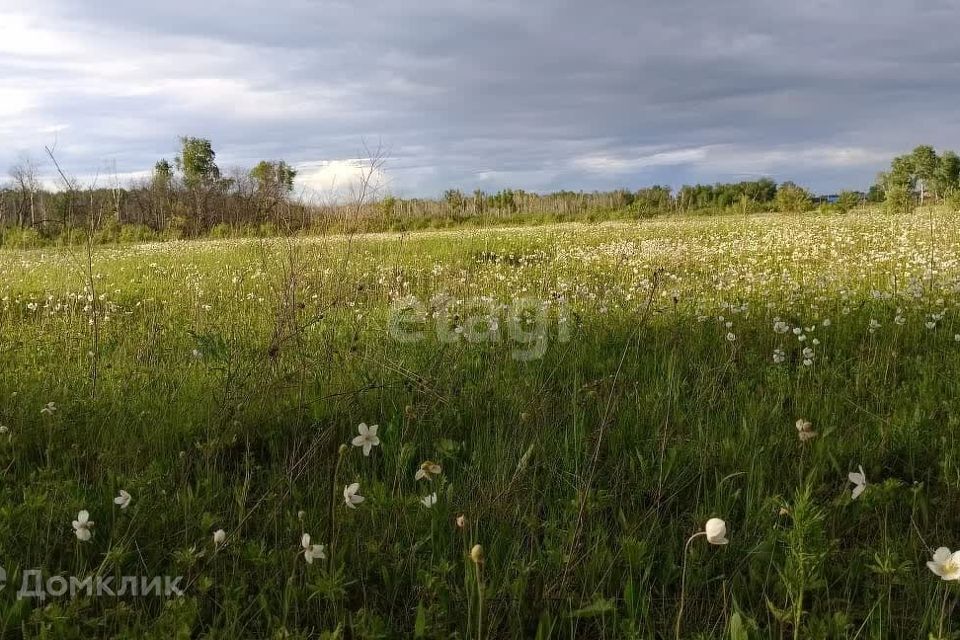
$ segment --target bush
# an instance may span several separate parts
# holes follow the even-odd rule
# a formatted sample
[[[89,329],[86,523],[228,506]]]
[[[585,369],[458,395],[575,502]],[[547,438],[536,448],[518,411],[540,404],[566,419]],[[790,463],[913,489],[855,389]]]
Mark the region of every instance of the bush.
[[[891,213],[907,213],[912,211],[914,203],[913,195],[907,187],[897,185],[893,186],[886,190],[883,206],[884,211]]]
[[[794,213],[803,212],[809,210],[811,206],[811,199],[809,193],[803,188],[791,183],[787,182],[780,186],[777,192],[775,200],[777,208],[780,212],[789,212]]]
[[[157,240],[157,235],[153,230],[146,226],[141,224],[126,224],[120,228],[118,236],[119,242],[124,243],[147,242]]]
[[[34,228],[7,228],[2,235],[2,245],[6,247],[23,249],[40,247],[45,244],[45,240],[42,234]]]
[[[233,237],[233,228],[229,225],[225,223],[219,223],[210,229],[208,233],[209,237],[216,239],[223,239]]]
[[[960,212],[960,189],[954,187],[947,190],[944,196],[944,203],[951,211]]]
[[[842,191],[839,195],[836,205],[840,212],[846,213],[858,206],[861,200],[861,197],[858,193],[850,191]]]

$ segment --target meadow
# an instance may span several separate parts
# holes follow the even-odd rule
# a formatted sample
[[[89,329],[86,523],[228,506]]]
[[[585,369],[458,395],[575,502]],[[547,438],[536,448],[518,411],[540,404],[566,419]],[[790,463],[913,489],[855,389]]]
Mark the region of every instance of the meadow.
[[[956,638],[960,632],[956,608],[960,561],[935,550],[960,547],[960,394],[960,223],[951,212],[926,209],[913,215],[736,215],[364,235],[206,241],[0,251],[0,560],[7,578],[0,596],[2,637],[544,638]],[[178,577],[177,593],[130,593],[159,576]],[[117,594],[96,593],[88,586],[109,577]],[[88,588],[56,594],[71,578]]]

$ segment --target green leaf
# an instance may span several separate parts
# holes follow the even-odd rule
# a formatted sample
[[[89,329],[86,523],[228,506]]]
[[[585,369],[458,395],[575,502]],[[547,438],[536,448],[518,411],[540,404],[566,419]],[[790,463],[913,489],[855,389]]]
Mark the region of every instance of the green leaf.
[[[421,600],[418,604],[414,630],[414,638],[424,638],[426,631],[426,612]]]
[[[769,598],[765,598],[766,604],[768,609],[777,620],[781,622],[789,622],[792,618],[790,612],[779,608],[771,602]]]
[[[613,599],[607,599],[599,598],[591,604],[571,612],[570,617],[583,618],[601,616],[612,612],[616,609]]]
[[[748,635],[743,623],[742,619],[739,613],[735,612],[731,617],[729,625],[729,634],[730,640],[748,640]]]

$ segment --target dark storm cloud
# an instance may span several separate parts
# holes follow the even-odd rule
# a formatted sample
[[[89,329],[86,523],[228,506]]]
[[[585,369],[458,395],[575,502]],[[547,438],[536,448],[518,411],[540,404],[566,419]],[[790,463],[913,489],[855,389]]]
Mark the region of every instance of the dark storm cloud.
[[[112,160],[122,173],[148,169],[157,156],[174,154],[177,135],[187,133],[212,137],[224,164],[246,164],[267,156],[305,163],[357,158],[366,143],[382,141],[392,157],[387,167],[392,190],[402,194],[435,194],[448,186],[491,189],[509,185],[532,189],[635,187],[654,182],[675,184],[762,175],[794,179],[820,190],[867,186],[888,155],[926,141],[942,147],[960,146],[960,120],[954,107],[959,97],[960,42],[949,36],[960,20],[957,2],[821,1],[795,6],[765,2],[475,2],[428,0],[419,2],[172,2],[138,6],[132,3],[25,2],[0,12],[0,38],[0,99],[0,163],[11,164],[22,150],[37,150],[53,136],[76,173],[91,174]]]

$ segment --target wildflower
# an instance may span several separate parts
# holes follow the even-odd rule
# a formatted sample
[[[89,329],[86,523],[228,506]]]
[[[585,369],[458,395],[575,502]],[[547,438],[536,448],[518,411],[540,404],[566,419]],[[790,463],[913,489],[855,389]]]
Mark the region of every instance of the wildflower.
[[[77,519],[72,522],[73,529],[78,540],[85,542],[90,540],[92,535],[91,529],[93,528],[95,523],[89,519],[89,514],[87,510],[81,510],[78,514]]]
[[[867,483],[865,473],[862,466],[858,465],[859,472],[852,472],[848,474],[849,481],[855,485],[852,491],[852,499],[857,499],[862,494],[866,487]]]
[[[869,326],[869,329],[868,329],[871,334],[873,333],[882,326],[879,322],[872,318],[871,318]]]
[[[52,415],[57,411],[57,407],[54,402],[50,402],[45,405],[43,409],[41,409],[41,414]]]
[[[727,341],[730,342],[735,342],[737,338],[735,334],[731,332],[728,332],[726,336]]]
[[[934,552],[932,560],[927,562],[928,568],[943,580],[948,581],[960,579],[960,550],[952,553],[949,548],[941,547]]]
[[[692,542],[701,536],[706,537],[708,543],[715,545],[724,545],[728,543],[726,536],[726,524],[721,518],[710,518],[705,524],[703,530],[696,532],[688,538],[684,547],[683,556],[683,562],[681,572],[681,580],[680,601],[675,626],[675,637],[681,638],[681,623],[683,619],[683,614],[685,598],[686,570],[687,552]]]
[[[423,504],[426,508],[430,508],[437,503],[437,494],[434,492],[420,499],[421,504]]]
[[[704,530],[707,540],[710,544],[719,545],[724,545],[728,543],[726,536],[726,524],[721,518],[711,518],[706,522]]]
[[[786,358],[785,353],[782,349],[774,349],[773,359],[774,363],[779,364],[784,362]]]
[[[345,504],[350,508],[355,509],[357,504],[362,503],[365,499],[364,497],[358,494],[360,486],[359,483],[352,483],[352,484],[345,486],[343,493]]]
[[[795,425],[797,429],[799,438],[801,442],[805,442],[813,438],[817,435],[817,431],[813,430],[812,423],[802,418],[797,420]]]
[[[802,351],[803,363],[804,366],[811,366],[815,357],[815,353],[813,349],[809,347],[805,347]]]
[[[113,502],[120,507],[121,510],[124,510],[128,507],[132,500],[131,494],[126,491],[121,489],[118,496],[114,498]]]
[[[325,549],[325,545],[311,544],[311,536],[307,533],[303,533],[301,540],[301,546],[303,550],[304,559],[308,564],[312,564],[315,559],[326,560]]]
[[[220,547],[225,543],[226,539],[226,533],[223,529],[219,529],[214,532],[213,536],[213,540],[215,547]]]
[[[429,460],[427,460],[421,464],[419,469],[415,475],[415,479],[418,480],[423,479],[432,480],[432,476],[437,476],[441,474],[442,470],[440,465]]]
[[[484,554],[482,546],[477,544],[472,547],[470,553],[470,557],[473,562],[478,565],[484,563]]]
[[[362,447],[364,456],[369,456],[372,447],[380,445],[380,441],[377,435],[378,425],[372,425],[368,427],[364,422],[358,425],[359,435],[353,438],[352,443],[354,447]]]
[[[466,518],[464,514],[461,514],[457,516],[456,521],[456,526],[461,529],[465,528],[466,524]]]
[[[777,320],[774,324],[774,329],[775,333],[782,334],[786,333],[790,331],[790,327],[785,321]]]
[[[4,425],[0,425],[0,435],[6,435],[10,432],[8,427]]]

